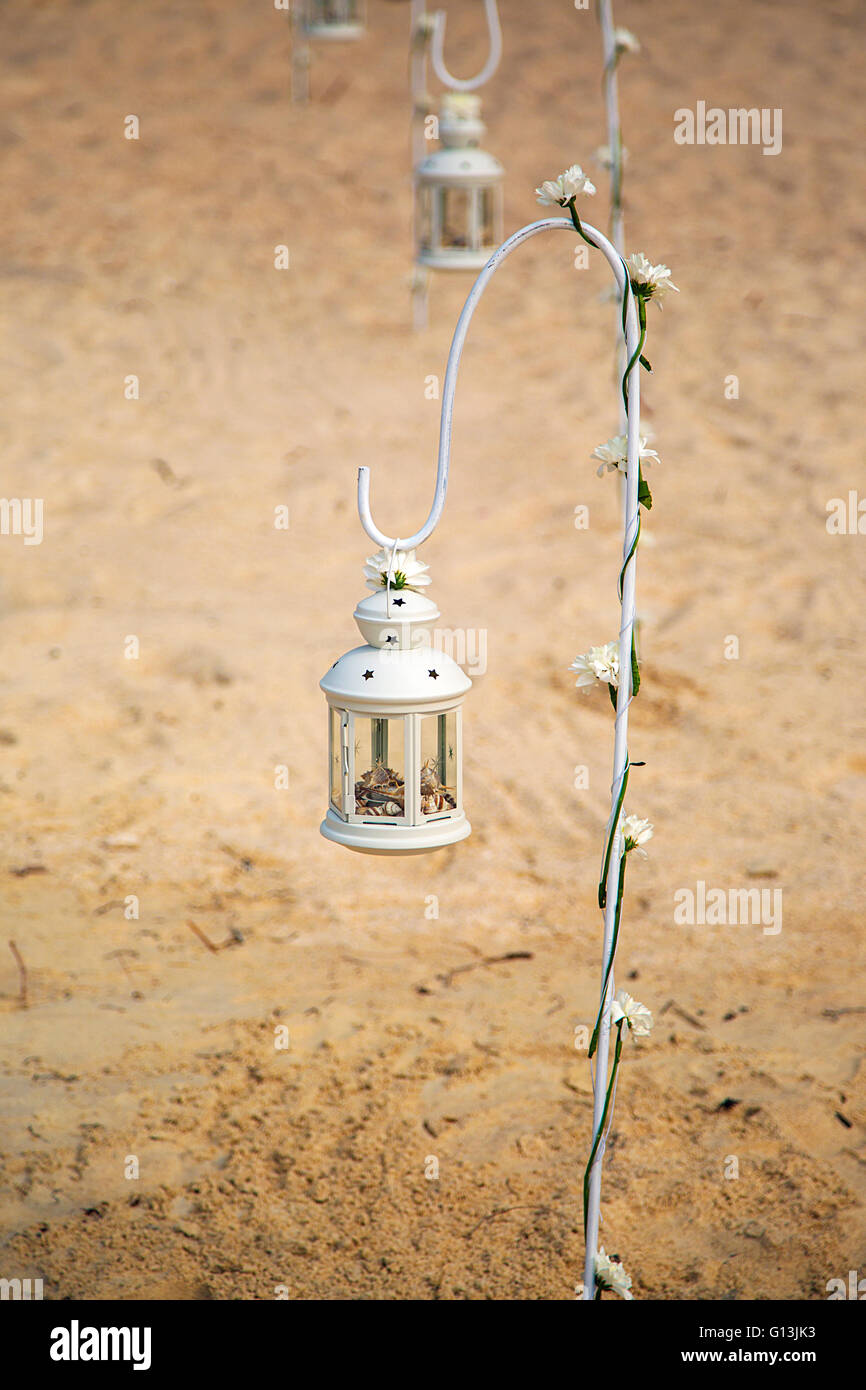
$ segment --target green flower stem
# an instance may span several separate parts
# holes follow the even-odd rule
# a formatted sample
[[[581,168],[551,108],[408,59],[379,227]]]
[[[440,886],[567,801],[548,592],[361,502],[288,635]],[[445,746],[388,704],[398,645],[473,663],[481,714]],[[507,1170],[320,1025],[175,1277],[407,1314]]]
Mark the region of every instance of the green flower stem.
[[[613,844],[619,821],[629,777],[630,763],[627,753],[619,792],[604,853],[602,871],[598,887],[598,904],[602,911],[606,905],[606,884]]]
[[[619,932],[623,902],[625,877],[627,858],[627,851],[624,850],[620,864],[614,922],[609,955],[602,986],[600,1007],[591,1039],[587,1056],[591,1059],[595,1053],[605,1005],[605,998],[608,984],[613,966]]]
[[[576,208],[575,198],[572,197],[565,206],[571,217],[574,227],[583,240],[594,250],[598,250],[596,244],[587,236],[582,227]]]
[[[586,1228],[587,1224],[590,1176],[601,1139],[605,1129],[623,1046],[622,1033],[624,1019],[620,1019],[616,1026],[617,1034],[613,1064],[606,1094],[604,1110],[594,1140],[588,1163],[585,1170],[583,1185],[584,1211],[584,1234],[586,1238]]]
[[[622,603],[623,585],[625,571],[637,548],[640,536],[641,523],[638,509],[637,526],[635,536],[620,572],[618,582],[618,594]],[[639,692],[641,680],[634,633],[632,629],[631,649],[632,699]],[[616,710],[616,703],[614,699],[613,704]]]
[[[639,542],[641,525],[640,514],[638,510],[637,525],[635,536],[631,546],[623,562],[618,579],[618,594],[620,602],[622,602],[624,576],[628,565],[635,553]]]
[[[631,640],[631,662],[632,684],[632,699],[639,692],[641,681],[634,630],[633,626]]]
[[[622,379],[622,390],[624,406],[628,410],[628,395],[627,380],[634,363],[639,360],[646,370],[651,371],[651,366],[643,354],[647,331],[645,298],[636,291],[634,285],[631,281],[625,260],[621,258],[626,281],[626,289],[622,298],[622,326],[624,338],[626,333],[626,324],[628,296],[630,292],[636,301],[640,328],[639,342],[625,369]],[[569,213],[576,231],[587,244],[594,249],[598,249],[584,231],[577,212],[575,198],[573,197],[564,205]]]
[[[622,394],[626,412],[628,408],[628,379],[630,372],[636,361],[640,360],[649,369],[649,365],[643,357],[643,349],[646,339],[647,328],[646,319],[646,309],[644,297],[635,291],[634,286],[630,280],[627,266],[623,259],[623,265],[628,283],[632,294],[637,304],[640,332],[638,344],[627,364],[622,377]],[[627,302],[628,295],[624,293],[623,297],[622,318],[623,333],[625,336],[626,326]]]

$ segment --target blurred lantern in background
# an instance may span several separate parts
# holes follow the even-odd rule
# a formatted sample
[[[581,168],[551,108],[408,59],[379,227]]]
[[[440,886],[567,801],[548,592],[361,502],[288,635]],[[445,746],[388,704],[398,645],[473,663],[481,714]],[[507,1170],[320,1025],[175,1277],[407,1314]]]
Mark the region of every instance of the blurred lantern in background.
[[[485,127],[481,119],[481,97],[466,93],[448,93],[442,96],[438,128],[441,147],[421,161],[415,168],[416,204],[416,261],[422,267],[447,270],[480,270],[503,239],[503,167],[498,160],[479,148]]]
[[[397,553],[390,583],[386,579],[391,553],[376,556],[366,571],[375,574],[376,591],[359,602],[353,615],[366,643],[343,655],[320,682],[329,705],[330,794],[328,811],[320,827],[323,836],[360,852],[383,854],[421,852],[454,843],[471,833],[462,805],[462,702],[472,683],[453,659],[431,645],[432,629],[440,615],[436,603],[409,586],[413,571],[427,569],[411,553]]]
[[[291,11],[293,32],[292,55],[292,101],[305,104],[310,98],[310,68],[311,56],[310,41],[327,40],[358,40],[366,34],[366,0],[293,0]]]
[[[366,26],[366,0],[302,0],[301,9],[302,31],[306,37],[314,39],[353,40],[363,36]]]

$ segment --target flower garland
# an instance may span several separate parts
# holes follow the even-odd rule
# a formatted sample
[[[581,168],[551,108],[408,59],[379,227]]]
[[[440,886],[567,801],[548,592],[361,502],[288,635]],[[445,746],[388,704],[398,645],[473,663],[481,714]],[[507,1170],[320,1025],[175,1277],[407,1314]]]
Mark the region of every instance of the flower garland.
[[[598,1013],[588,1049],[589,1061],[595,1056],[605,1011],[605,1002],[616,953],[623,903],[626,868],[629,854],[647,857],[643,845],[653,836],[653,825],[647,820],[623,811],[630,769],[644,764],[631,762],[626,751],[622,777],[606,837],[597,896],[600,910],[607,906],[607,878],[617,832],[623,835],[623,850],[620,862],[611,944],[605,966]],[[629,291],[636,305],[639,330],[638,343],[624,370],[621,384],[623,404],[628,409],[628,376],[637,361],[648,373],[653,369],[643,352],[647,334],[646,306],[652,299],[660,305],[665,293],[676,290],[668,266],[651,262],[643,253],[634,253],[627,259],[621,257],[626,287],[622,297],[622,331],[625,338]],[[591,1172],[609,1125],[623,1047],[624,1028],[637,1037],[649,1035],[654,1022],[650,1010],[620,989],[609,1007],[610,1024],[617,1030],[613,1061],[609,1072],[601,1118],[595,1132],[583,1180],[584,1230],[586,1235]],[[566,208],[578,234],[590,247],[595,245],[583,230],[576,206],[577,197],[595,194],[595,187],[576,163],[553,181],[544,181],[536,191],[538,203]],[[569,669],[577,674],[577,687],[589,686],[598,681],[605,682],[615,711],[620,678],[619,645],[614,641],[579,654]],[[602,1245],[594,1255],[595,1299],[608,1290],[631,1300],[631,1281],[617,1256],[607,1256]],[[624,575],[640,541],[640,507],[652,508],[652,494],[643,474],[643,468],[659,461],[658,455],[641,436],[638,449],[638,514],[634,538],[619,573],[618,594],[622,604]],[[592,457],[599,460],[598,476],[627,471],[627,435],[617,435],[593,451]],[[631,699],[640,691],[640,675],[633,632],[631,648]],[[616,54],[629,49],[631,45],[617,39]]]

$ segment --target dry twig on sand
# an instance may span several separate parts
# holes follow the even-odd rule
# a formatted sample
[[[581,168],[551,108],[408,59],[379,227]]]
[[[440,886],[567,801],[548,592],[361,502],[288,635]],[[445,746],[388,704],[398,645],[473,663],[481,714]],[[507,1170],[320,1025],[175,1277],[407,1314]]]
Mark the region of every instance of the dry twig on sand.
[[[15,942],[10,940],[8,944],[19,971],[20,984],[18,1000],[21,1006],[25,1008],[28,1006],[28,979],[27,970],[22,957]]]

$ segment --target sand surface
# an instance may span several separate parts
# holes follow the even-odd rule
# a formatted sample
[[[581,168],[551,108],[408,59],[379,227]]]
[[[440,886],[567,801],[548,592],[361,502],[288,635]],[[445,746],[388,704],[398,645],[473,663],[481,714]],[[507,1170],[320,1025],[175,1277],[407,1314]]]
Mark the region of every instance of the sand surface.
[[[46,1298],[311,1298],[572,1298],[581,1270],[580,1186],[590,1127],[590,1074],[573,1032],[592,1020],[599,983],[601,922],[594,893],[612,757],[612,717],[605,691],[577,692],[566,668],[576,653],[616,635],[617,507],[614,479],[597,479],[588,454],[617,428],[602,263],[576,271],[568,237],[537,238],[497,277],[474,321],[458,391],[452,485],[444,520],[425,552],[446,626],[486,632],[488,662],[466,705],[465,795],[473,836],[440,854],[394,862],[349,854],[318,836],[328,786],[323,671],[358,639],[351,618],[370,548],[354,513],[355,468],[370,464],[378,524],[403,535],[422,523],[430,499],[439,416],[424,379],[439,375],[469,278],[436,279],[427,333],[409,332],[408,6],[374,0],[364,44],[315,49],[309,106],[289,104],[289,22],[262,0],[179,4],[17,3],[2,8],[1,235],[4,496],[44,498],[44,543],[0,536],[0,1059],[3,1115],[0,1274],[43,1277]],[[645,41],[622,71],[629,246],[669,263],[682,293],[652,318],[645,416],[661,458],[637,573],[645,682],[632,712],[630,808],[656,824],[649,860],[630,868],[618,977],[657,1014],[654,1034],[628,1046],[604,1173],[603,1241],[626,1261],[640,1298],[825,1298],[828,1279],[866,1270],[866,1102],[863,1083],[864,537],[827,534],[826,502],[862,485],[863,207],[862,7],[855,3],[618,0],[615,14]],[[534,184],[591,155],[604,138],[597,24],[564,0],[502,1],[505,59],[486,93],[487,147],[506,162],[506,231],[535,217]],[[699,102],[784,109],[784,151],[674,144],[673,110]],[[674,893],[696,885],[782,890],[783,927],[675,925]],[[475,6],[449,8],[449,61],[463,73],[484,58]],[[606,226],[604,175],[600,187],[589,220]],[[24,1005],[10,939],[29,971]],[[126,115],[139,115],[140,140],[122,138]]]

